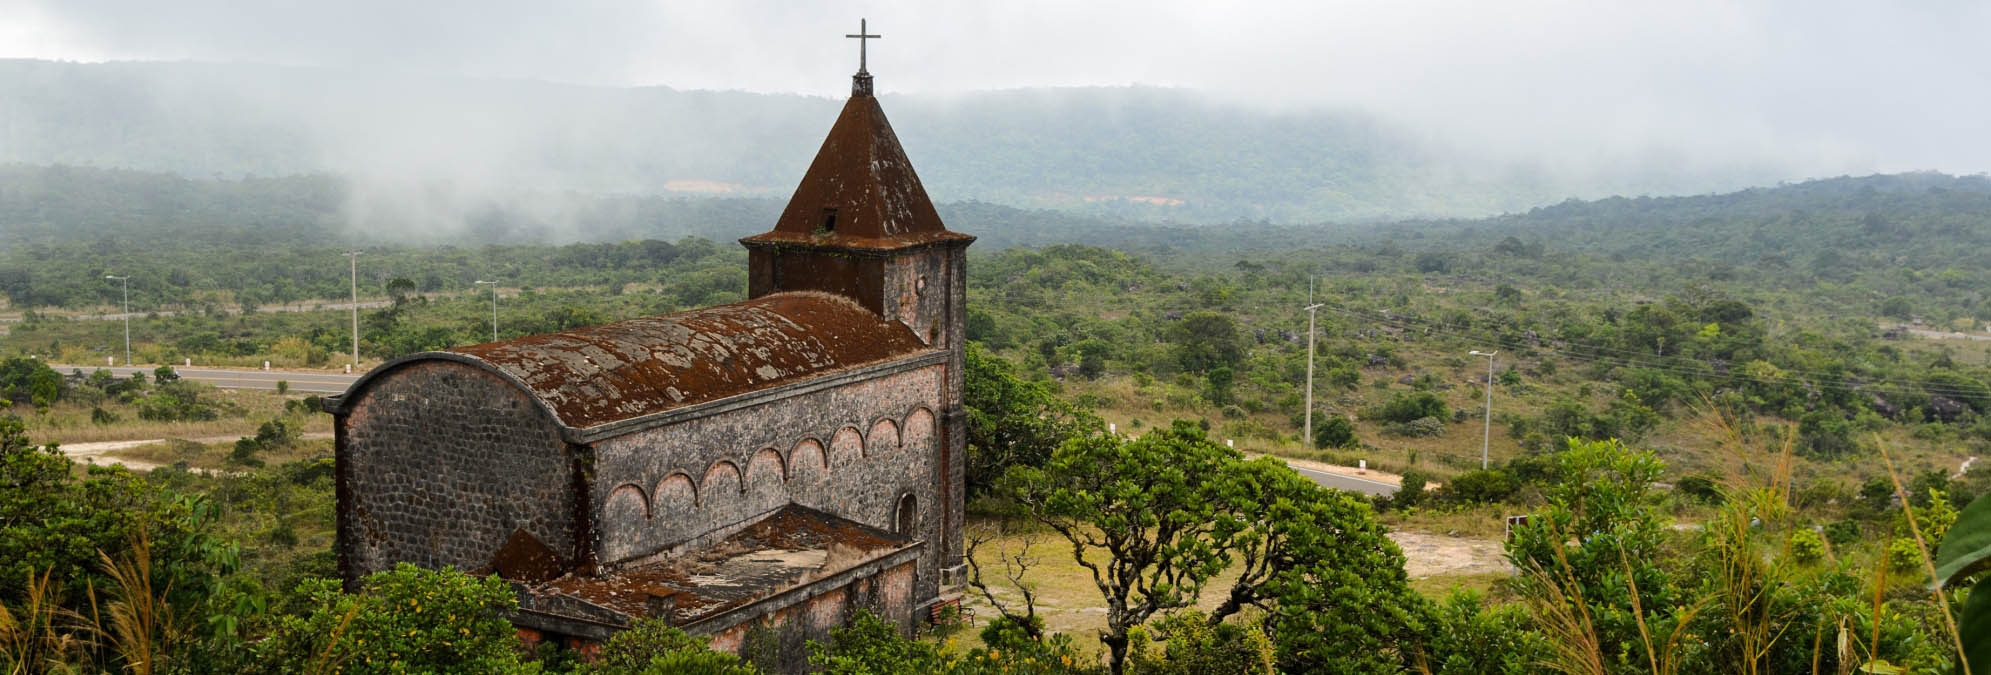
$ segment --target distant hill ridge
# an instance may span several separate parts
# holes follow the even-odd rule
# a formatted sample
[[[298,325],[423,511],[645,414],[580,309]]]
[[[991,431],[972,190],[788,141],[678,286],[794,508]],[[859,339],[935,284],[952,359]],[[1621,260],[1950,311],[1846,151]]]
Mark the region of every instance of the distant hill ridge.
[[[940,212],[952,228],[982,237],[984,248],[1081,243],[1135,251],[1223,254],[1259,250],[1294,250],[1340,243],[1381,244],[1414,249],[1490,249],[1510,237],[1531,247],[1578,253],[1719,261],[1734,264],[1812,264],[1823,254],[1827,261],[1915,256],[1914,266],[1973,264],[1991,269],[1991,177],[1912,173],[1827,179],[1713,195],[1576,200],[1490,218],[1395,221],[1372,225],[1333,224],[1287,225],[1240,219],[1221,226],[1166,224],[972,201],[941,203]],[[113,239],[131,245],[181,247],[386,242],[465,245],[701,237],[721,242],[767,229],[786,201],[776,197],[708,197],[531,193],[460,205],[460,225],[442,231],[354,221],[350,180],[330,175],[195,180],[158,172],[0,164],[0,249]],[[558,202],[558,209],[517,206]]]
[[[0,163],[51,164],[167,172],[194,178],[338,173],[366,186],[447,181],[442,209],[485,190],[569,190],[589,193],[783,198],[793,187],[840,105],[836,100],[793,95],[603,87],[402,75],[364,75],[329,69],[202,63],[69,63],[0,59]],[[1603,178],[1580,185],[1531,168],[1462,160],[1381,121],[1352,112],[1269,112],[1182,90],[1134,87],[1019,90],[946,96],[884,95],[887,111],[932,194],[939,198],[1155,221],[1228,222],[1239,218],[1277,222],[1370,221],[1433,216],[1476,216],[1523,209],[1573,195],[1624,191],[1663,193],[1703,191],[1776,179],[1769,175]],[[400,196],[387,206],[435,208]]]

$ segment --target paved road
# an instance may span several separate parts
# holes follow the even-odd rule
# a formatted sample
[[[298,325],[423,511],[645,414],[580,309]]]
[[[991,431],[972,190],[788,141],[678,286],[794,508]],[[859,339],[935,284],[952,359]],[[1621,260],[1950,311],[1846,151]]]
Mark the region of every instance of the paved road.
[[[288,381],[290,391],[315,394],[341,394],[359,376],[334,373],[307,373],[276,371],[189,368],[174,366],[175,371],[185,379],[206,382],[223,389],[257,389],[274,390],[278,380]],[[65,375],[78,368],[87,374],[105,366],[78,366],[50,364],[51,368]],[[112,374],[124,377],[135,371],[152,372],[155,368],[111,367]]]
[[[202,310],[188,310],[159,310],[137,311],[129,313],[67,314],[53,312],[45,313],[44,317],[51,320],[101,320],[144,319],[155,314],[161,318],[187,313],[199,314]],[[348,311],[356,306],[354,302],[314,302],[283,305],[269,305],[257,307],[254,312]],[[379,300],[357,302],[357,308],[368,309],[391,306],[391,301]],[[22,316],[16,314],[0,315],[0,323],[17,323],[23,321]],[[235,311],[241,312],[239,305]]]
[[[1325,487],[1340,489],[1371,495],[1391,495],[1399,489],[1397,485],[1384,482],[1294,466],[1289,464],[1289,468]]]

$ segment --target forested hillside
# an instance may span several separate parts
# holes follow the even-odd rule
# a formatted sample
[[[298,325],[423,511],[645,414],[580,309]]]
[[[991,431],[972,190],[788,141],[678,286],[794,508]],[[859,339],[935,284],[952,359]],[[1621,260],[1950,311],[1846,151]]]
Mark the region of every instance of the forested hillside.
[[[977,202],[942,203],[939,210],[953,229],[978,235],[977,254],[1009,247],[1083,243],[1149,256],[1191,269],[1208,269],[1268,251],[1302,251],[1346,243],[1362,253],[1319,256],[1320,270],[1362,272],[1401,263],[1428,274],[1465,274],[1491,257],[1541,261],[1544,254],[1566,254],[1529,272],[1571,287],[1609,287],[1652,300],[1654,290],[1697,282],[1803,294],[1814,311],[1927,319],[1939,325],[1991,316],[1991,179],[1933,174],[1903,174],[1824,180],[1717,195],[1575,201],[1487,219],[1396,222],[1378,225],[1278,225],[1240,221],[1221,226],[1170,225]],[[462,288],[480,274],[532,286],[652,282],[658,275],[654,260],[562,255],[555,266],[532,244],[702,238],[719,244],[767,229],[783,204],[779,199],[545,195],[566,201],[558,219],[496,200],[474,205],[463,229],[378,231],[354,226],[349,180],[329,175],[201,181],[157,173],[66,167],[0,166],[0,291],[16,308],[100,306],[116,299],[101,275],[132,273],[135,307],[166,310],[206,301],[267,303],[344,297],[346,248],[357,246],[391,256],[437,246],[453,246],[464,265],[427,266],[417,277],[424,291]],[[369,264],[374,290],[392,276]],[[218,255],[234,249],[255,249],[255,256]]]
[[[339,173],[366,185],[379,206],[404,215],[457,210],[459,200],[499,199],[516,190],[613,194],[786,195],[807,164],[841,101],[824,98],[649,88],[616,89],[529,82],[376,75],[317,69],[246,65],[138,63],[81,64],[0,59],[0,163],[58,164],[164,172],[197,178]],[[1364,220],[1429,216],[1477,216],[1526,208],[1576,194],[1699,192],[1786,177],[1746,173],[1716,179],[1697,173],[1568,176],[1523,163],[1476,159],[1359,113],[1328,110],[1268,111],[1179,90],[1140,87],[1024,90],[942,96],[891,94],[888,75],[881,75],[885,105],[928,190],[944,201],[976,200],[1089,214],[1182,222]]]

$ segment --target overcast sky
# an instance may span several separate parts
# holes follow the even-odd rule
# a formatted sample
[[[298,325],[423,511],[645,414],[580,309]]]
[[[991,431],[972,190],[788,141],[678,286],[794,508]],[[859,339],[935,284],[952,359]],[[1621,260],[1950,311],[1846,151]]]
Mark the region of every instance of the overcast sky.
[[[1262,106],[1358,108],[1473,148],[1578,164],[1659,155],[1696,162],[1770,162],[1791,167],[1792,177],[1926,169],[1972,174],[1991,170],[1991,2],[1731,2],[1459,1],[1285,2],[1003,0],[984,2],[614,2],[523,0],[435,3],[376,0],[175,0],[0,0],[0,56],[71,60],[185,60],[290,64],[597,84],[842,95],[856,60],[856,41],[843,39],[863,16],[883,39],[871,42],[871,68],[884,92],[941,92],[1048,86],[1147,84],[1203,90]]]

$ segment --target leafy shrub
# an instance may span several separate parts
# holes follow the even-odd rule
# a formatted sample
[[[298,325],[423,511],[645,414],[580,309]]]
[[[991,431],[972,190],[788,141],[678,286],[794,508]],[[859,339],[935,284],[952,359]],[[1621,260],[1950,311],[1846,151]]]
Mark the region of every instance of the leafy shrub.
[[[693,673],[701,675],[758,675],[759,670],[743,663],[738,655],[708,649],[709,638],[690,636],[661,619],[641,619],[603,644],[597,660],[583,664],[575,671],[577,675],[669,675],[679,673]]]
[[[1854,521],[1846,520],[1830,523],[1825,526],[1825,537],[1833,546],[1845,546],[1860,541],[1862,537],[1859,524]]]
[[[1888,543],[1885,553],[1885,561],[1890,571],[1897,574],[1911,574],[1922,568],[1923,559],[1921,551],[1915,540],[1908,537],[1897,537]]]
[[[1324,383],[1331,387],[1352,390],[1359,386],[1361,378],[1360,372],[1356,369],[1351,367],[1337,367],[1326,370],[1323,376]]]
[[[1431,673],[1438,675],[1518,675],[1535,672],[1546,655],[1548,644],[1541,634],[1532,629],[1532,620],[1519,604],[1486,605],[1480,593],[1458,588],[1436,607],[1428,648]]]
[[[1399,489],[1391,496],[1391,506],[1401,509],[1421,505],[1425,500],[1425,486],[1431,477],[1425,473],[1414,469],[1403,472]]]
[[[1414,438],[1424,438],[1435,437],[1443,435],[1446,428],[1444,423],[1435,417],[1423,417],[1404,423],[1392,423],[1385,426],[1383,430],[1385,434],[1392,436]]]
[[[1202,612],[1189,610],[1169,616],[1146,627],[1135,627],[1130,631],[1129,656],[1125,672],[1135,675],[1269,675],[1273,672],[1273,644],[1264,632],[1254,627],[1223,623],[1211,626]],[[1165,641],[1164,645],[1153,644],[1156,637]]]
[[[1358,444],[1353,424],[1345,418],[1338,415],[1329,415],[1314,426],[1314,442],[1316,447],[1335,448],[1344,448]]]
[[[161,383],[151,393],[135,401],[140,418],[155,421],[201,421],[217,419],[223,410],[222,405],[203,399],[203,393],[213,388],[200,383],[184,380],[175,380]]]
[[[1792,531],[1787,539],[1791,558],[1795,561],[1802,564],[1813,564],[1822,560],[1825,552],[1823,538],[1818,531],[1806,528],[1801,528]]]
[[[1519,489],[1518,482],[1501,470],[1475,470],[1458,475],[1439,490],[1439,496],[1446,501],[1480,504],[1503,502]]]
[[[1684,477],[1675,483],[1675,489],[1680,493],[1705,504],[1720,504],[1724,499],[1717,482],[1713,477],[1703,474],[1697,474]]]
[[[258,663],[269,672],[306,672],[328,663],[337,666],[331,670],[350,673],[533,673],[538,666],[520,660],[514,629],[503,615],[517,606],[511,589],[497,577],[478,578],[452,570],[430,571],[403,562],[393,569],[366,577],[361,594],[342,593],[336,580],[310,578],[300,583],[296,592],[309,598],[310,613],[281,617],[270,637],[258,646]]]
[[[1852,438],[1852,427],[1843,414],[1835,409],[1826,409],[1806,414],[1800,419],[1798,451],[1802,454],[1815,459],[1828,460],[1851,454],[1857,447]]]
[[[847,625],[833,629],[828,644],[809,640],[810,664],[822,672],[834,675],[854,675],[876,673],[914,673],[933,674],[949,672],[944,658],[934,646],[904,637],[896,625],[879,618],[866,610],[860,610]]]
[[[1450,411],[1441,397],[1435,393],[1427,391],[1399,393],[1383,404],[1364,412],[1366,417],[1386,422],[1406,423],[1428,417],[1441,420],[1450,418]]]

